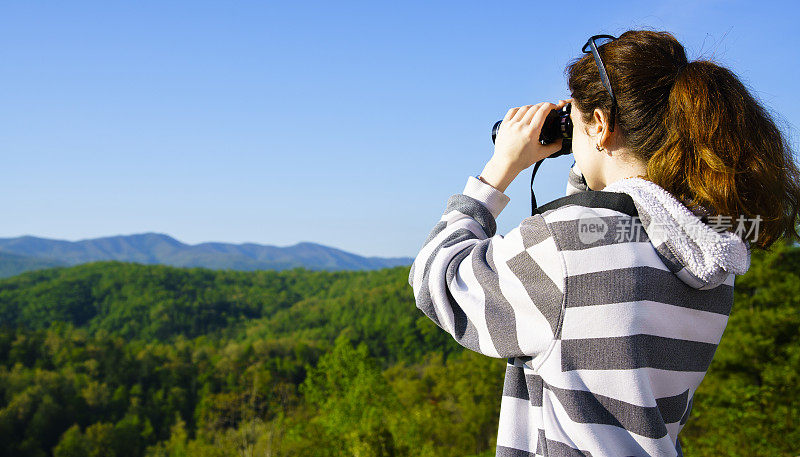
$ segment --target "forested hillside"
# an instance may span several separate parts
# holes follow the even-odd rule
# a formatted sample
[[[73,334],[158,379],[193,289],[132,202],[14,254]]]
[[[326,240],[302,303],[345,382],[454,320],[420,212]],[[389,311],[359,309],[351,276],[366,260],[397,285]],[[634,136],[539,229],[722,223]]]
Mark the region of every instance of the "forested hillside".
[[[112,457],[249,456],[493,456],[505,359],[492,359],[463,349],[415,308],[406,267],[360,272],[286,271],[235,272],[106,262],[32,272],[0,281],[0,456],[108,456]],[[686,456],[793,456],[800,453],[800,248],[777,245],[772,253],[754,253],[752,269],[736,281],[736,299],[729,323],[710,369],[694,399],[693,410],[681,437]]]

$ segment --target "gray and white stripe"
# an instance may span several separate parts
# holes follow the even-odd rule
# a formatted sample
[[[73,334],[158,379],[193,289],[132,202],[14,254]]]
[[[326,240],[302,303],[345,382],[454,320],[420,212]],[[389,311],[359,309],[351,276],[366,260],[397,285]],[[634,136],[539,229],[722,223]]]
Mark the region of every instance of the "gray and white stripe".
[[[464,347],[491,357],[507,359],[496,450],[498,456],[575,456],[682,455],[676,438],[690,416],[694,393],[707,371],[726,326],[732,304],[734,275],[730,273],[714,288],[682,280],[680,258],[670,257],[663,239],[654,244],[646,232],[632,239],[622,239],[611,232],[586,244],[577,234],[578,225],[587,212],[610,227],[635,217],[613,208],[593,208],[566,199],[563,205],[528,218],[505,236],[496,234],[495,217],[505,202],[488,184],[479,190],[471,180],[463,193],[451,197],[440,221],[435,225],[414,262],[409,278],[418,308]],[[584,180],[571,170],[568,194],[588,190]]]

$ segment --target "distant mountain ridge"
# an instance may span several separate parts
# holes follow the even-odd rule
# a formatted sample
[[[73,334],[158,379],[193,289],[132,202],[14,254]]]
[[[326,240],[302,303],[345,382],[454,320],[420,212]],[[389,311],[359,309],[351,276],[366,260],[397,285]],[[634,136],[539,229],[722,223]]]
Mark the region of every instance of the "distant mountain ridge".
[[[0,278],[10,277],[23,272],[28,271],[54,267],[59,266],[63,266],[66,264],[52,260],[7,253],[0,251]]]
[[[210,242],[193,245],[183,243],[165,234],[146,233],[142,234],[114,236],[77,241],[67,241],[26,236],[14,238],[0,238],[0,278],[30,270],[62,265],[66,266],[105,260],[114,260],[147,264],[161,264],[180,267],[202,267],[214,269],[249,270],[280,270],[302,267],[312,270],[370,270],[411,264],[414,259],[407,257],[365,257],[327,246],[309,242],[301,242],[291,246],[283,247],[250,243],[238,244]]]

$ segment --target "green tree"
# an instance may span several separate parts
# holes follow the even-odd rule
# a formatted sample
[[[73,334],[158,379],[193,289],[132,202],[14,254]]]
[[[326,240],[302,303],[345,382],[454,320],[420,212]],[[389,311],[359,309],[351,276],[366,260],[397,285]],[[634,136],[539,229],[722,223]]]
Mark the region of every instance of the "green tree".
[[[78,425],[74,424],[63,434],[59,442],[53,450],[53,457],[86,457],[92,452],[92,448],[88,440],[81,431]]]
[[[307,368],[308,376],[300,389],[310,406],[318,408],[319,414],[314,420],[321,425],[331,446],[328,450],[329,455],[388,456],[398,455],[394,438],[388,428],[385,413],[399,406],[388,383],[384,378],[376,361],[370,356],[366,345],[362,343],[354,348],[348,334],[344,333],[336,339],[332,351],[321,358],[317,366]]]

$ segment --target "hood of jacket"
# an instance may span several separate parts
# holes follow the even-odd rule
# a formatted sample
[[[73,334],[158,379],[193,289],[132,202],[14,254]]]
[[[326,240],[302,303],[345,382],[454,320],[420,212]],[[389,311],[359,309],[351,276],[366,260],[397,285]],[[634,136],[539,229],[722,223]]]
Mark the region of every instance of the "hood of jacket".
[[[639,219],[652,244],[660,254],[668,268],[687,284],[698,289],[712,289],[723,283],[733,274],[737,275],[744,274],[750,267],[750,246],[736,234],[704,223],[700,217],[708,214],[701,209],[693,212],[671,194],[653,182],[640,178],[626,178],[607,185],[602,191],[619,192],[630,195],[639,213]]]

